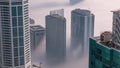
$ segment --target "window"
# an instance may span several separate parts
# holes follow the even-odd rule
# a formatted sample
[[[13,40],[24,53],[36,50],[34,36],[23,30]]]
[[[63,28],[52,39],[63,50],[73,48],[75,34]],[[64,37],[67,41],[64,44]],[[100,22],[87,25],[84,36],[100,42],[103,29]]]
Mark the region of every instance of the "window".
[[[17,16],[16,11],[16,7],[12,7],[12,16]]]
[[[19,36],[23,36],[23,27],[19,27]]]
[[[91,63],[90,63],[93,68],[95,65],[95,64],[92,60]]]
[[[17,7],[18,11],[18,16],[22,16],[22,12],[23,14],[22,10],[22,6],[19,6]]]
[[[15,17],[12,18],[12,23],[13,27],[17,26],[17,18]]]
[[[23,26],[23,17],[18,17],[18,26]]]
[[[9,3],[7,2],[0,2],[0,5],[9,5]]]
[[[23,37],[20,37],[19,40],[19,46],[23,46],[24,44],[24,42]]]
[[[18,55],[18,48],[14,48],[14,57],[17,57]]]
[[[39,36],[40,34],[41,33],[36,33],[36,36]]]
[[[18,46],[18,39],[17,38],[13,38],[13,42],[15,48],[16,47]]]
[[[96,59],[102,62],[102,56],[96,54],[95,57]]]
[[[97,47],[97,54],[100,54],[101,56],[102,52],[101,49],[98,49]]]
[[[24,65],[24,57],[20,57],[20,65]]]
[[[24,56],[24,47],[20,47],[20,51],[18,52],[20,52],[20,56]]]
[[[13,28],[13,37],[17,37],[17,28]]]
[[[17,66],[19,65],[18,61],[18,57],[17,57],[15,58],[14,59],[14,65]]]

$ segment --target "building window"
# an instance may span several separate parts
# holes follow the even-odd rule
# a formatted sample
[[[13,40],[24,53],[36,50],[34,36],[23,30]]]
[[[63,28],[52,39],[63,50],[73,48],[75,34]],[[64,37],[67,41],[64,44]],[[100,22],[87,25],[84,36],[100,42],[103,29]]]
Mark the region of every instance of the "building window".
[[[102,52],[101,49],[98,49],[97,47],[97,54],[100,54],[101,56]]]
[[[18,26],[23,26],[23,17],[18,17]]]
[[[24,47],[20,47],[20,51],[18,52],[20,52],[20,56],[24,56]]]
[[[12,23],[13,27],[17,26],[17,18],[15,17],[12,18]]]
[[[96,54],[95,57],[96,59],[102,62],[102,56]]]
[[[23,37],[20,37],[19,40],[19,46],[23,46],[24,44],[24,42]]]
[[[22,12],[23,14],[22,10],[22,6],[19,6],[17,7],[18,11],[18,16],[22,16],[23,15]]]
[[[23,27],[19,27],[19,36],[23,36]]]
[[[24,65],[24,57],[20,57],[20,65]]]
[[[18,57],[17,57],[15,58],[14,59],[14,66],[18,66],[19,65],[18,61]]]
[[[12,16],[17,16],[16,9],[16,7],[12,7]]]
[[[109,66],[105,65],[103,65],[103,68],[111,68]],[[115,66],[115,68],[116,68],[116,67]]]
[[[18,39],[17,38],[13,38],[13,41],[14,47],[18,47]]]
[[[39,36],[40,34],[41,33],[36,33],[36,36]]]
[[[17,57],[18,55],[18,48],[14,48],[14,57]]]
[[[95,67],[95,63],[91,61],[91,63],[90,63],[92,67]]]
[[[17,28],[13,28],[13,37],[17,37]]]

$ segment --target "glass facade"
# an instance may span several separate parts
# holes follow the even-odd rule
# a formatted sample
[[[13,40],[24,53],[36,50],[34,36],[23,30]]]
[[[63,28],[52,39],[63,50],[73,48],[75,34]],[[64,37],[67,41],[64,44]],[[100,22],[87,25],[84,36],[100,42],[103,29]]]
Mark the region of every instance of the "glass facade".
[[[89,68],[120,68],[120,51],[116,49],[107,47],[108,46],[105,46],[97,41],[93,39],[90,39],[90,45],[89,60]]]
[[[13,28],[12,26],[13,31],[12,29],[13,33],[13,38],[14,52],[14,58],[15,56],[14,62],[15,62],[14,66],[16,66],[25,65],[23,63],[25,62],[24,59],[20,60],[22,56],[23,58],[24,56],[24,45],[23,41],[24,43],[23,37],[24,39],[23,32],[24,34],[23,26],[24,22],[23,24],[23,12],[22,8],[23,10],[22,5],[23,4],[19,5],[21,4],[17,5],[17,3],[14,3],[12,6],[12,24]],[[22,36],[22,40],[21,38]],[[20,62],[21,61],[23,62]]]
[[[89,43],[89,38],[92,37],[93,37],[94,33],[93,35],[94,31],[94,16],[89,10],[81,9],[76,9],[72,11],[71,14],[71,47],[74,51],[75,50],[80,46],[84,47],[82,48],[83,50],[85,46],[88,47]]]
[[[65,17],[61,16],[57,14],[56,15],[52,14],[54,15],[47,15],[46,18],[46,55],[47,63],[50,64],[55,64],[63,62],[66,60],[66,21]]]

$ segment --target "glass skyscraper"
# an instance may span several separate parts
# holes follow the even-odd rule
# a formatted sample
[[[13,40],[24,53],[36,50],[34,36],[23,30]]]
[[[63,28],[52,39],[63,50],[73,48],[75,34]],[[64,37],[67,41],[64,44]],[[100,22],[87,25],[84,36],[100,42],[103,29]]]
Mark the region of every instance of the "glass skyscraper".
[[[48,64],[52,64],[59,63],[65,61],[66,55],[66,19],[64,17],[57,14],[53,14],[51,15],[47,15],[46,18],[46,52],[47,62]]]
[[[119,29],[120,25],[120,10],[116,10],[118,11],[113,11],[113,29],[112,33],[108,32],[105,32],[100,35],[100,37],[91,38],[90,41],[90,47],[89,51],[90,49],[89,56],[89,68],[120,68],[120,27]]]
[[[30,36],[29,17],[28,0],[0,0],[0,68],[31,68],[31,64],[30,43]]]
[[[93,36],[94,34],[94,16],[89,10],[83,9],[76,9],[72,11],[71,14],[71,48],[75,50],[77,50],[75,49],[81,46],[84,47],[86,46],[87,48],[89,44],[89,38]],[[84,49],[83,47],[82,49]]]
[[[90,47],[89,51],[90,49],[89,54],[89,68],[120,68],[120,46],[115,44],[111,41],[112,37],[112,34],[108,32],[105,32],[100,35],[102,36],[91,38],[90,41]]]

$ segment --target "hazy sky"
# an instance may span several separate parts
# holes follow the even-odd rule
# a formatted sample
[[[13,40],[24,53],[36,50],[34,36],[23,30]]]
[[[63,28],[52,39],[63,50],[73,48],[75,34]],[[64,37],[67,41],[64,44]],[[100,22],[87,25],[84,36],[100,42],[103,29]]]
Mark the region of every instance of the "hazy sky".
[[[31,10],[30,14],[32,18],[34,18],[37,24],[40,24],[44,26],[44,16],[48,14],[50,10],[55,9],[64,8],[65,10],[65,15],[67,16],[65,16],[67,19],[67,23],[69,23],[68,25],[70,25],[70,15],[71,10],[75,9],[76,8],[85,8],[91,10],[93,14],[94,13],[96,15],[95,24],[95,35],[97,35],[105,30],[111,30],[112,18],[112,13],[109,11],[114,10],[116,10],[120,8],[120,0],[85,0],[82,2],[76,5],[70,6],[65,5],[66,3],[67,5],[69,0],[30,0],[30,12]]]
[[[70,22],[71,18],[70,20],[71,15],[70,17],[71,10],[75,9],[76,8],[80,8],[92,10],[91,11],[94,15],[95,13],[95,36],[97,36],[102,32],[108,30],[106,31],[111,31],[112,27],[112,12],[110,11],[117,10],[120,8],[120,0],[85,0],[75,5],[67,5],[69,4],[69,0],[30,0],[30,17],[34,19],[36,22],[36,24],[41,24],[39,25],[45,26],[45,16],[48,15],[50,10],[59,9],[64,8],[65,10],[65,16],[67,20],[66,25],[67,23],[67,43],[69,42],[70,36]],[[84,56],[86,57],[82,58],[82,60],[80,60],[67,63],[69,64],[63,65],[65,68],[87,68],[88,66],[87,67],[88,63],[88,56]],[[61,68],[63,68],[62,66]]]

